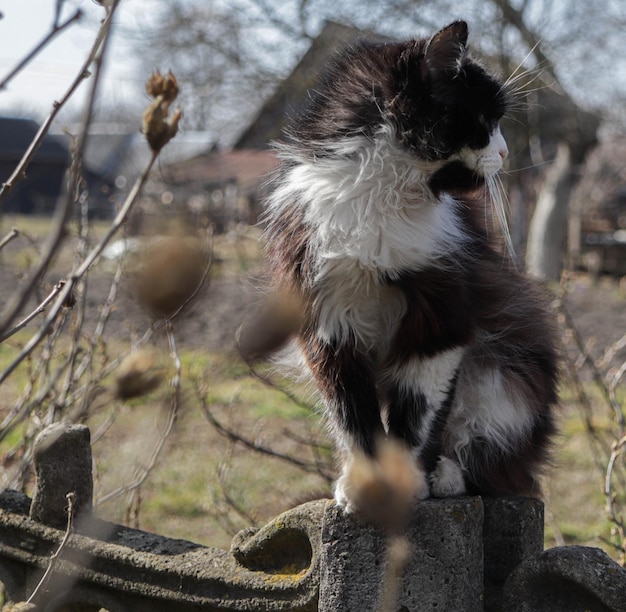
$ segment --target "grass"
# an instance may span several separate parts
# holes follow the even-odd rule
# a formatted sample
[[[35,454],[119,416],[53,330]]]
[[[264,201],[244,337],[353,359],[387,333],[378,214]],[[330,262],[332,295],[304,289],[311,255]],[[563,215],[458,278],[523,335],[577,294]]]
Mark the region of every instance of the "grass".
[[[254,523],[261,524],[300,501],[330,493],[327,480],[274,457],[252,451],[220,434],[205,417],[196,389],[199,384],[214,417],[254,443],[311,461],[315,458],[313,449],[300,441],[314,438],[327,445],[318,415],[293,403],[285,394],[253,377],[245,363],[228,351],[181,347],[183,383],[179,415],[152,472],[135,497],[125,494],[97,507],[99,515],[115,522],[130,522],[144,529],[227,549],[233,533]],[[562,390],[563,406],[560,438],[553,470],[544,483],[547,496],[546,547],[559,543],[601,546],[615,557],[615,552],[600,539],[610,537],[602,487],[613,422],[599,393],[590,382],[584,386],[594,405],[593,419],[597,440],[590,437],[577,406],[574,386],[566,384]],[[112,416],[116,416],[100,438],[94,440],[95,484],[97,498],[133,480],[147,463],[166,423],[171,391],[166,384],[142,398],[123,403],[110,396],[112,377],[103,382],[104,392],[95,399],[87,422],[95,435]],[[259,252],[258,233],[253,230],[242,234],[215,237],[213,278],[226,278],[249,273],[257,264]],[[20,273],[37,252],[36,242],[46,234],[49,219],[3,219],[4,228],[16,225],[36,241],[16,241],[2,251],[2,264]],[[8,410],[28,381],[27,363],[4,384],[0,404],[0,418]],[[0,368],[6,366],[33,331],[30,327],[0,346]],[[129,334],[120,332],[107,337],[107,355],[116,356],[129,348]],[[69,269],[72,249],[68,246],[56,260],[52,273]],[[0,447],[0,458],[18,441],[24,430],[18,427]],[[332,452],[325,447],[319,451],[324,462],[332,464]],[[110,266],[99,266],[93,273],[111,276]],[[65,339],[58,346],[57,360],[68,344]],[[94,236],[103,231],[105,225],[94,224]],[[167,348],[162,349],[167,362]]]
[[[234,532],[249,526],[251,521],[261,524],[295,504],[297,500],[321,492],[328,495],[328,483],[318,476],[307,474],[283,461],[252,452],[220,435],[205,418],[191,381],[199,372],[212,412],[224,424],[257,443],[301,456],[306,455],[296,442],[284,437],[284,430],[290,430],[305,438],[313,429],[319,437],[318,425],[303,408],[294,407],[282,393],[261,383],[230,355],[183,353],[183,374],[186,381],[179,416],[156,467],[141,491],[138,526],[176,538],[189,539],[208,545],[227,549]],[[94,447],[95,462],[98,467],[97,495],[102,495],[132,480],[134,471],[147,461],[166,419],[169,390],[165,387],[136,405],[123,407],[110,430]],[[98,506],[98,514],[117,523],[126,521],[128,495]]]

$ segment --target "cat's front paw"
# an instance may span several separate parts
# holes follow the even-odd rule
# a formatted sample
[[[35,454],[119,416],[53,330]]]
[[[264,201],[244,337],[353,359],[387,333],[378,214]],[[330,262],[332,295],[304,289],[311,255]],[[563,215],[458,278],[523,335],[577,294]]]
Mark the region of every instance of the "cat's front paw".
[[[462,495],[466,492],[465,484],[462,471],[458,464],[445,456],[441,456],[434,471],[430,475],[430,491],[432,496],[437,497],[452,497]]]
[[[337,480],[334,486],[334,498],[336,503],[344,512],[352,514],[358,510],[355,502],[350,495],[354,496],[354,493],[351,489],[349,475],[345,469],[341,477]]]
[[[344,466],[342,474],[335,484],[334,495],[337,504],[347,513],[358,513],[371,523],[382,525],[398,520],[409,512],[414,502],[429,496],[429,488],[425,472],[406,448],[394,442],[379,443],[378,456],[374,458],[358,455],[349,459]]]

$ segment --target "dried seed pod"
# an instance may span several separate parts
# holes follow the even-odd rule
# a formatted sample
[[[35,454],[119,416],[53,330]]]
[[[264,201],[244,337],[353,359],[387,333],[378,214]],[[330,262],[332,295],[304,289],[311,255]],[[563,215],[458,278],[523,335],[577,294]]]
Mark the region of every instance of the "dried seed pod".
[[[390,534],[400,534],[404,528],[414,502],[428,495],[428,485],[423,471],[407,448],[398,441],[386,438],[378,441],[375,458],[371,458],[361,454],[354,456],[350,461],[345,482],[346,489],[359,514],[369,523],[383,529]]]
[[[164,76],[156,72],[151,75],[146,84],[146,90],[154,99],[144,112],[142,126],[145,135],[149,145],[153,151],[157,152],[176,135],[182,114],[182,108],[178,108],[169,117],[170,106],[177,96],[179,92],[177,81],[171,72]]]
[[[167,103],[171,103],[178,96],[179,90],[177,80],[171,71],[165,76],[156,71],[151,76],[146,83],[146,91],[150,96],[155,98],[159,96],[163,96],[163,100]]]
[[[125,400],[144,395],[154,390],[161,384],[164,374],[164,370],[157,357],[153,351],[149,349],[138,349],[126,357],[116,372],[115,385],[115,396],[120,399]]]
[[[305,308],[303,302],[298,295],[290,291],[280,291],[271,295],[258,311],[251,316],[239,329],[237,335],[237,343],[240,354],[247,361],[252,361],[266,357],[283,346],[292,336],[300,331],[305,317]]]
[[[135,275],[137,295],[140,302],[154,317],[167,318],[173,315],[185,302],[191,298],[202,282],[208,261],[206,250],[199,238],[186,236],[161,236],[151,239],[139,254]]]

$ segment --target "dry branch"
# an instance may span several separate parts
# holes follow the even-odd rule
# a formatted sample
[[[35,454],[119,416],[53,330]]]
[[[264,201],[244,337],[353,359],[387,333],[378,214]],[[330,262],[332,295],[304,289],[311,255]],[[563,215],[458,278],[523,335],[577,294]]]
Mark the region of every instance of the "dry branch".
[[[41,579],[31,594],[26,603],[32,603],[47,584],[59,558],[61,553],[66,546],[73,532],[74,506],[74,500],[75,494],[71,492],[66,495],[68,501],[67,514],[67,524],[65,532],[60,545],[50,558],[48,565]]]
[[[62,23],[58,23],[59,15],[58,9],[54,23],[50,31],[0,82],[0,91],[2,91],[15,76],[51,42],[51,40],[72,24],[78,21],[82,18],[83,14],[81,10],[77,9],[74,14]]]
[[[180,405],[180,398],[182,366],[172,326],[169,322],[166,327],[171,357],[174,364],[174,374],[170,382],[171,392],[171,399],[166,423],[146,463],[131,482],[119,487],[98,499],[95,505],[100,505],[127,493],[133,493],[139,489],[151,474],[155,468],[164,446],[172,431],[177,418]]]
[[[321,477],[329,483],[334,480],[334,474],[329,473],[326,466],[304,460],[298,457],[277,451],[270,447],[258,443],[225,425],[215,417],[211,410],[205,396],[196,385],[197,394],[202,411],[205,417],[218,433],[233,442],[241,444],[243,447],[260,454],[279,459],[300,469],[307,473],[315,474]]]
[[[30,162],[39,148],[51,125],[60,110],[73,95],[78,87],[89,75],[89,67],[96,61],[96,71],[90,96],[90,105],[85,114],[82,139],[83,145],[98,85],[98,77],[101,71],[102,60],[109,37],[112,19],[119,2],[115,0],[107,10],[107,15],[100,28],[90,52],[76,77],[61,100],[54,103],[52,112],[44,122],[13,173],[0,189],[0,205],[23,175]],[[67,218],[72,204],[72,194],[68,193],[67,197],[60,200],[53,220],[52,227],[39,262],[29,273],[24,281],[8,302],[0,318],[0,332],[5,331],[25,304],[62,242],[65,232]],[[83,148],[79,147],[74,159],[82,153]],[[71,179],[72,173],[70,173],[70,184],[75,183]]]
[[[20,233],[18,229],[16,228],[12,228],[9,233],[5,236],[4,236],[0,242],[0,250],[6,246],[13,240],[18,237]]]

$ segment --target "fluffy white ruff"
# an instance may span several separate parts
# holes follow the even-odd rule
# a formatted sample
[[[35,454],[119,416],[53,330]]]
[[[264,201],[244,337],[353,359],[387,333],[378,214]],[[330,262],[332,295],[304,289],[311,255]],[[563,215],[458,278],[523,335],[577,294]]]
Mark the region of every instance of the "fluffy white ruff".
[[[465,240],[454,199],[447,196],[437,200],[427,187],[428,180],[443,162],[420,162],[414,155],[395,144],[391,129],[382,129],[374,140],[363,137],[351,137],[334,144],[333,156],[313,158],[284,150],[281,155],[297,163],[287,173],[269,201],[270,210],[278,211],[284,207],[299,206],[304,207],[306,223],[313,229],[318,266],[316,280],[322,280],[330,276],[341,276],[347,280],[353,278],[355,273],[367,278],[367,272],[386,272],[392,274],[404,269],[418,269],[459,248]]]
[[[390,333],[390,322],[399,320],[404,311],[402,300],[386,289],[381,289],[381,274],[392,278],[404,270],[417,270],[438,264],[442,257],[463,248],[466,239],[458,211],[458,202],[445,194],[437,200],[427,186],[428,180],[443,162],[422,162],[396,144],[391,129],[382,129],[376,138],[352,137],[335,144],[333,156],[314,158],[287,148],[282,151],[282,157],[296,163],[289,168],[269,201],[270,216],[292,206],[303,207],[305,223],[314,231],[309,253],[314,254],[315,268],[311,282],[318,296],[315,306],[319,316],[321,337],[326,340],[342,339],[355,332],[364,345],[371,346]]]

